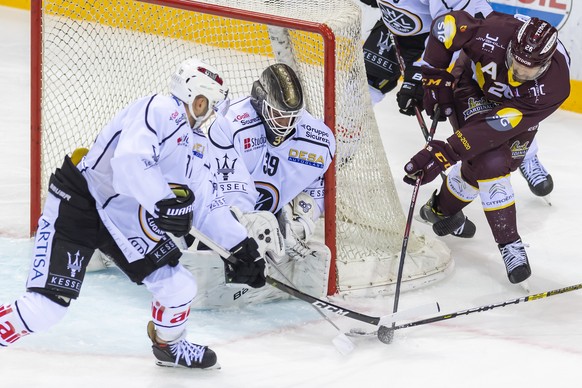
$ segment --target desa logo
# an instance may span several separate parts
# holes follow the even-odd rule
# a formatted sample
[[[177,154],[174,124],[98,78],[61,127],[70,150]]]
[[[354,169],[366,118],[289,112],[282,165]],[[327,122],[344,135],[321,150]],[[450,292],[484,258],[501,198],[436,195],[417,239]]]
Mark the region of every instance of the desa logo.
[[[550,23],[559,30],[566,22],[570,14],[573,0],[490,0],[491,7],[496,11],[511,14],[521,14],[542,19]]]

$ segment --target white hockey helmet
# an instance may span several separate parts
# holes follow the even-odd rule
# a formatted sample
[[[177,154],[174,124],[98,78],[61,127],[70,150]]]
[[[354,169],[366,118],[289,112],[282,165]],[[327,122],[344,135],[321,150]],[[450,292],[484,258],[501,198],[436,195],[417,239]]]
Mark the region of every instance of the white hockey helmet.
[[[195,58],[191,58],[181,63],[176,72],[172,75],[170,85],[170,93],[185,103],[186,103],[191,114],[195,119],[195,128],[200,127],[210,116],[216,110],[219,103],[226,99],[228,93],[228,89],[220,73],[213,67]],[[196,97],[202,95],[208,99],[208,110],[203,116],[196,116],[192,107],[192,104]]]

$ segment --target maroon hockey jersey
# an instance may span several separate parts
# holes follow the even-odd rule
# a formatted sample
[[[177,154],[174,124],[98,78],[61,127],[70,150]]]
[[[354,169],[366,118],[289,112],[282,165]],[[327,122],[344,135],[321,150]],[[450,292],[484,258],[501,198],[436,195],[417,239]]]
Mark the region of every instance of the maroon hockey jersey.
[[[570,93],[569,58],[564,46],[559,42],[550,66],[544,74],[538,79],[521,83],[514,80],[506,64],[506,54],[509,42],[524,21],[511,15],[493,12],[485,19],[476,19],[463,11],[456,11],[439,17],[433,21],[424,59],[430,65],[437,68],[447,68],[451,62],[454,53],[461,49],[468,59],[465,64],[465,74],[470,73],[481,89],[485,98],[494,103],[495,107],[487,113],[478,115],[448,138],[448,142],[464,161],[497,146],[527,131],[537,131],[539,123],[559,108]]]

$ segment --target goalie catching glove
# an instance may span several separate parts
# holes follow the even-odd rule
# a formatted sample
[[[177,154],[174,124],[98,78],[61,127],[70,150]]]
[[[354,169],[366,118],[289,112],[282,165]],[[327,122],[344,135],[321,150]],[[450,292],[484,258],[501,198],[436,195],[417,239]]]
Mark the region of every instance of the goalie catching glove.
[[[254,288],[259,288],[265,286],[265,260],[260,256],[257,242],[252,238],[248,237],[231,249],[232,256],[237,259],[237,263],[232,263],[225,260],[225,271],[228,282],[233,283],[242,283]]]
[[[192,227],[193,215],[194,194],[187,186],[181,185],[171,188],[176,197],[161,200],[155,203],[155,214],[157,217],[154,221],[159,228],[165,232],[171,233],[177,237],[181,237],[187,235]]]
[[[460,156],[456,153],[450,145],[440,140],[431,140],[426,147],[413,156],[409,162],[405,165],[404,169],[407,175],[404,177],[404,181],[409,184],[414,185],[419,174],[422,174],[421,180],[421,184],[429,183],[437,177],[440,173],[460,160]]]

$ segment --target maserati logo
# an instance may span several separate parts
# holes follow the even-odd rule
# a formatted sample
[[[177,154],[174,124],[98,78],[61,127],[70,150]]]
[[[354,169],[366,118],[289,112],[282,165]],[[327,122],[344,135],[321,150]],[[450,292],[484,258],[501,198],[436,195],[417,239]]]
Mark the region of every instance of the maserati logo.
[[[81,255],[79,251],[77,251],[74,255],[74,257],[71,256],[71,253],[67,252],[68,258],[68,263],[67,267],[71,272],[71,277],[75,277],[77,272],[81,271],[82,267],[82,263],[84,259]]]
[[[238,158],[235,158],[229,166],[228,160],[229,161],[228,155],[224,154],[224,161],[221,166],[220,158],[216,158],[217,164],[217,173],[223,175],[223,180],[227,182],[229,174],[235,173],[234,172],[234,167]]]
[[[385,34],[382,31],[377,45],[379,49],[378,52],[379,55],[383,55],[384,51],[389,51],[392,45],[389,32]]]

